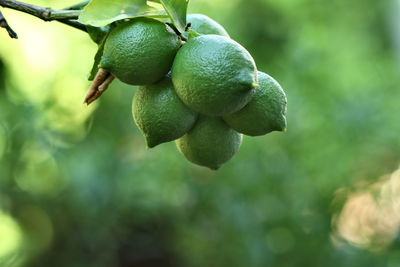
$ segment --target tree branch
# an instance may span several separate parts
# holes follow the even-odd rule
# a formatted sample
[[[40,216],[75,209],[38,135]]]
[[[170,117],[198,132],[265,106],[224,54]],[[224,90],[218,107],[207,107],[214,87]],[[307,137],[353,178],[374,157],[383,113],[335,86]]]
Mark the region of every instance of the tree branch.
[[[37,6],[17,1],[13,0],[0,0],[0,6],[23,12],[32,15],[45,21],[53,21],[55,20],[68,25],[75,28],[85,31],[87,31],[85,26],[77,21],[76,20],[79,16],[82,10],[75,10],[73,6],[63,10],[57,10],[50,8]],[[83,6],[86,1],[74,6]]]
[[[45,21],[69,19],[77,19],[81,11],[79,10],[56,10],[49,8],[41,7],[13,0],[0,0],[0,6],[20,11],[37,17]]]
[[[10,37],[13,38],[17,39],[18,37],[18,36],[15,31],[11,28],[2,14],[0,10],[0,27],[5,28],[7,31]]]

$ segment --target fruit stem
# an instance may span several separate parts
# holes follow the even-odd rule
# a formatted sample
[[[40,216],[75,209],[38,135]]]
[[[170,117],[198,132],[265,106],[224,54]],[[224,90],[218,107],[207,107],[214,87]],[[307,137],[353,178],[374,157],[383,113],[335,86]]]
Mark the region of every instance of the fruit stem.
[[[89,89],[85,98],[84,102],[88,105],[100,97],[108,88],[108,87],[114,79],[115,77],[110,73],[106,70],[100,67]]]
[[[185,41],[186,43],[187,39],[188,38],[185,38],[182,34],[172,23],[166,22],[165,24],[169,26],[175,33],[177,35],[181,38],[181,40]]]
[[[185,29],[185,31],[188,31],[192,25],[190,21],[186,26]]]

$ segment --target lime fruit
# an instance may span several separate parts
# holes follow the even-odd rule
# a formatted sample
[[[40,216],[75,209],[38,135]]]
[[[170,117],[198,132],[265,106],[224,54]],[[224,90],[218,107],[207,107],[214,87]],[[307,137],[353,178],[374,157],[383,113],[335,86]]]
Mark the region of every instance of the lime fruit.
[[[257,86],[257,72],[255,63],[248,51],[236,42],[226,37],[215,35],[203,35],[189,40],[178,52],[175,58],[172,69],[172,80],[178,95],[187,106],[200,113],[212,116],[220,116],[235,112],[244,107],[250,100]]]
[[[198,116],[199,117],[194,127],[185,135],[176,141],[177,148],[188,160],[196,164],[207,167],[211,169],[216,170],[224,163],[231,159],[237,151],[238,151],[242,141],[242,135],[232,129],[219,117]]]
[[[256,91],[251,101],[241,110],[235,113],[223,117],[223,118],[227,124],[238,132],[251,136],[257,136],[266,134],[273,131],[285,131],[287,126],[286,119],[287,100],[284,92],[279,83],[267,74],[262,72],[258,72],[258,79],[260,86]]]
[[[103,56],[100,63],[100,67],[104,68],[116,77],[123,82],[133,85],[140,85],[151,84],[161,79],[167,74],[171,67],[177,51],[180,45],[180,41],[177,35],[165,24],[155,19],[143,18],[136,18],[130,21],[122,23],[112,30],[105,43]]]
[[[190,14],[188,15],[187,16],[187,22],[192,24],[191,25],[191,29],[195,30],[197,33],[202,34],[214,34],[229,37],[229,35],[225,29],[218,23],[209,17],[205,15],[201,14]]]
[[[161,143],[172,141],[182,136],[192,128],[197,118],[197,113],[191,110],[184,105],[175,92],[170,77],[166,77],[155,84],[140,87],[134,95],[132,106],[132,110],[134,121],[145,137],[148,148],[151,148]]]

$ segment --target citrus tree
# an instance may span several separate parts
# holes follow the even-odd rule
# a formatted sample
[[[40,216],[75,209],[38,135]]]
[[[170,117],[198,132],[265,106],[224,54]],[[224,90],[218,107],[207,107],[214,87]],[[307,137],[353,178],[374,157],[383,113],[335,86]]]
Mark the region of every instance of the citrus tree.
[[[226,30],[214,20],[203,14],[187,14],[188,0],[139,0],[131,1],[123,0],[115,1],[97,0],[85,1],[61,10],[40,7],[12,0],[0,0],[0,6],[25,12],[47,21],[55,20],[88,33],[92,40],[99,45],[89,77],[92,84],[84,100],[88,105],[97,99],[104,93],[115,78],[129,85],[141,86],[133,98],[132,111],[134,120],[145,137],[148,149],[166,142],[175,141],[180,152],[191,162],[215,170],[233,157],[241,145],[242,135],[257,136],[276,131],[286,131],[286,96],[280,85],[270,76],[258,70],[254,59],[244,47],[230,38]],[[18,38],[17,33],[13,30],[4,17],[0,15],[1,26],[7,30],[11,38]]]

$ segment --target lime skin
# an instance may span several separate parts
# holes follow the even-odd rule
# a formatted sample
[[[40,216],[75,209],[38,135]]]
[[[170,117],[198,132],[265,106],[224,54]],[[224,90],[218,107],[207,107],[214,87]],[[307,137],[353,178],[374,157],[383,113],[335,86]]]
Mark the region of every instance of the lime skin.
[[[229,35],[225,29],[219,23],[207,16],[202,14],[190,14],[188,15],[187,16],[187,22],[192,24],[191,25],[191,29],[195,30],[198,33],[203,35],[206,34],[214,34],[229,37]]]
[[[200,113],[211,116],[220,116],[229,114],[237,111],[244,107],[250,100],[255,90],[258,86],[257,81],[257,71],[255,63],[249,52],[238,43],[226,37],[215,35],[203,35],[189,40],[178,52],[175,58],[172,69],[172,80],[178,95],[187,106]]]
[[[171,67],[175,56],[180,46],[180,41],[177,35],[165,24],[155,19],[143,18],[136,18],[126,22],[122,23],[112,30],[105,43],[103,56],[99,65],[108,71],[121,81],[133,85],[142,85],[151,84],[161,79],[167,74]]]
[[[251,101],[241,110],[235,113],[222,117],[228,125],[237,131],[246,135],[253,136],[257,136],[264,135],[273,131],[286,131],[287,125],[286,119],[287,99],[285,93],[279,83],[266,73],[258,72],[258,76],[260,87],[256,91]]]
[[[185,135],[176,141],[177,149],[190,161],[198,165],[207,167],[213,170],[219,169],[221,165],[228,161],[236,154],[240,147],[242,140],[242,135],[232,129],[219,117],[200,116],[194,127]]]
[[[154,147],[162,143],[169,142],[181,137],[191,129],[195,123],[197,118],[197,113],[186,107],[178,97],[173,87],[170,77],[168,76],[155,84],[139,87],[134,96],[132,106],[132,110],[134,121],[145,137],[148,149]]]

